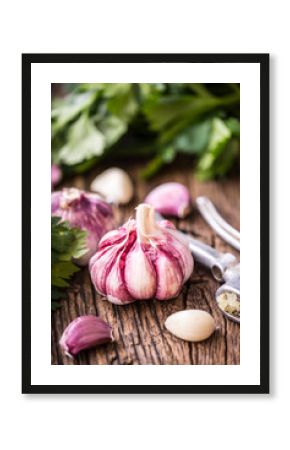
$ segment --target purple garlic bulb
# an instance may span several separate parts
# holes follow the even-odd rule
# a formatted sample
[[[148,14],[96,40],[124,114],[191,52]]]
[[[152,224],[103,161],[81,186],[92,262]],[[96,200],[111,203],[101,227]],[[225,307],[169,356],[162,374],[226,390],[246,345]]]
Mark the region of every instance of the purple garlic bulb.
[[[179,183],[175,182],[170,182],[159,185],[155,188],[149,193],[145,199],[145,203],[152,205],[155,209],[157,211],[161,214],[183,218],[190,212],[191,204],[191,199],[190,194],[187,188],[183,185]]]
[[[68,325],[64,331],[59,343],[66,355],[74,357],[82,350],[96,346],[105,343],[113,341],[112,332],[112,327],[100,318],[92,315],[85,316],[81,316],[75,319]]]
[[[101,198],[98,194],[82,191],[75,188],[65,188],[60,191],[52,192],[51,203],[51,212],[52,216],[57,216],[66,221],[73,227],[77,227],[87,231],[87,244],[88,252],[76,261],[80,265],[86,265],[92,255],[96,252],[99,241],[103,235],[114,228],[114,221],[113,210],[111,206]]]
[[[90,260],[89,267],[92,281],[97,291],[106,297],[110,302],[121,305],[139,300],[143,300],[155,298],[159,300],[167,300],[178,296],[184,283],[188,280],[193,270],[193,258],[187,245],[176,237],[173,224],[167,221],[156,222],[154,216],[154,208],[146,204],[141,204],[136,209],[136,220],[131,219],[117,230],[111,231],[102,238],[99,244],[97,253]]]

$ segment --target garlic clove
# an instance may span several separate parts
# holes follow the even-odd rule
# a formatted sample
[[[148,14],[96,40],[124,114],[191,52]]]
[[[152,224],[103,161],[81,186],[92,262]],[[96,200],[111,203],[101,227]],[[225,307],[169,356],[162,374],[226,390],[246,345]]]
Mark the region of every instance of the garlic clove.
[[[93,192],[97,192],[104,196],[107,201],[112,202],[118,204],[124,204],[129,203],[133,196],[133,185],[131,180],[127,173],[123,170],[114,166],[113,168],[108,169],[96,177],[91,184],[91,189]]]
[[[138,300],[149,299],[153,297],[155,293],[156,289],[156,274],[153,265],[147,257],[140,244],[138,243],[134,245],[127,255],[125,263],[124,278],[128,291],[132,297]]]
[[[158,251],[158,255],[155,263],[158,282],[155,297],[159,300],[167,300],[178,296],[182,286],[183,282],[183,276],[179,266],[170,255],[166,254],[162,251]]]
[[[118,257],[115,263],[109,272],[107,276],[106,283],[106,294],[108,298],[112,303],[119,304],[126,304],[135,301],[130,295],[123,280],[121,268],[120,257]]]
[[[119,248],[109,248],[97,253],[97,258],[95,258],[91,266],[91,260],[90,262],[91,272],[93,283],[97,291],[102,295],[106,295],[106,286],[108,274],[115,263],[117,256],[118,256]]]
[[[178,259],[180,263],[182,266],[184,274],[183,282],[187,281],[190,277],[193,271],[194,267],[194,261],[190,252],[184,252],[184,245],[188,247],[188,242],[184,240],[184,241],[180,239],[180,235],[177,234],[175,228],[174,230],[168,229],[167,228],[167,232],[174,238],[170,242],[172,249],[175,249],[178,255]]]
[[[191,206],[191,200],[189,192],[187,188],[183,185],[179,183],[175,182],[168,182],[160,185],[154,189],[149,193],[145,199],[145,203],[152,205],[160,214],[175,216],[179,218],[183,218],[189,213]]]
[[[172,334],[181,339],[192,342],[198,342],[206,339],[210,337],[215,330],[215,322],[213,318],[210,314],[205,311],[201,310],[186,310],[182,311],[179,311],[175,313],[168,317],[165,323],[165,326]]]
[[[100,318],[92,315],[87,315],[85,316],[81,316],[72,321],[65,329],[59,343],[62,349],[68,356],[73,357],[77,355],[82,350],[86,349],[105,343],[113,341],[112,330],[111,326]]]

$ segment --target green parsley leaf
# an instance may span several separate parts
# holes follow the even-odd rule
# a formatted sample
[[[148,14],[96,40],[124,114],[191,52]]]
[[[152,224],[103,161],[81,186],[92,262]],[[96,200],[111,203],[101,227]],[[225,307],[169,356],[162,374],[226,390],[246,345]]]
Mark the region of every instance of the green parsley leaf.
[[[63,296],[63,292],[60,288],[67,288],[72,277],[76,272],[80,270],[72,261],[74,258],[78,258],[85,254],[87,250],[86,244],[87,232],[76,228],[71,228],[67,222],[61,222],[59,217],[51,217],[51,284],[52,286],[51,297],[53,301],[60,300]]]
[[[85,160],[89,160],[93,157],[102,155],[105,147],[105,138],[104,134],[100,132],[86,114],[82,114],[70,127],[68,131],[68,138],[66,144],[59,150],[58,157],[58,162],[68,165],[74,165],[80,163]]]
[[[212,128],[208,145],[199,160],[196,169],[198,178],[202,181],[204,181],[215,177],[224,175],[226,169],[228,169],[230,164],[237,153],[236,145],[234,148],[228,146],[232,136],[232,132],[227,126],[225,122],[219,118],[214,118],[212,121]],[[224,156],[225,152],[228,153],[226,157]]]
[[[137,112],[138,108],[138,104],[134,94],[133,88],[134,84],[128,84],[125,83],[121,84],[115,84],[109,93],[113,96],[108,100],[107,107],[108,111],[113,115],[118,117],[125,122],[129,122],[134,116]],[[108,88],[106,92],[108,95]]]
[[[212,124],[212,120],[204,120],[203,122],[197,123],[186,129],[178,135],[174,142],[175,148],[180,152],[185,153],[189,153],[193,154],[200,153],[205,149],[208,143]]]

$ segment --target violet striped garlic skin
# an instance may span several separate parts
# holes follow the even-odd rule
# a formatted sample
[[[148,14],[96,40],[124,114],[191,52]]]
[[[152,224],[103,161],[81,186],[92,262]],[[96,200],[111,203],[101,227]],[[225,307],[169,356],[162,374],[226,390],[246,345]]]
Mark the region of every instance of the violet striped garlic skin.
[[[98,243],[102,236],[115,226],[112,206],[104,201],[98,194],[82,191],[75,188],[65,188],[60,191],[52,192],[51,203],[51,212],[52,216],[57,216],[66,221],[73,227],[77,227],[87,231],[87,244],[88,252],[76,261],[79,265],[86,265],[91,257],[97,250]]]
[[[172,216],[180,218],[184,218],[190,211],[191,207],[191,199],[190,194],[187,188],[182,184],[175,182],[169,182],[160,185],[155,188],[149,193],[145,199],[145,203],[152,205],[155,209],[157,211],[161,214]]]
[[[107,233],[100,241],[97,252],[90,260],[89,267],[92,281],[97,291],[106,297],[110,302],[121,305],[136,301],[155,298],[159,300],[167,300],[178,296],[184,283],[188,280],[193,270],[193,259],[188,247],[175,236],[173,224],[167,221],[156,222],[154,216],[154,208],[146,204],[141,204],[136,209],[136,220],[131,219],[118,229]]]
[[[59,343],[64,353],[71,357],[75,356],[82,350],[86,349],[105,343],[113,341],[112,330],[111,326],[100,318],[92,315],[88,315],[84,316],[81,316],[73,320],[65,329]]]

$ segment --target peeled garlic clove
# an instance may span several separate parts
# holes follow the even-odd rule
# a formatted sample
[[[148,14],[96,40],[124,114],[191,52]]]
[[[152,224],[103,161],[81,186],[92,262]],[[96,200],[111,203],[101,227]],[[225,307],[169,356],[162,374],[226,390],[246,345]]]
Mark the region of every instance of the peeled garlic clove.
[[[64,331],[59,343],[65,354],[72,357],[76,356],[80,351],[86,349],[105,343],[113,341],[112,330],[111,326],[100,318],[92,315],[78,317],[68,325]]]
[[[133,185],[131,180],[127,173],[122,169],[113,167],[113,168],[108,169],[96,177],[91,184],[91,189],[93,192],[97,192],[104,196],[108,202],[112,202],[118,204],[125,204],[129,202],[133,196]]]
[[[149,193],[145,199],[145,203],[152,205],[160,214],[175,216],[179,218],[183,218],[189,213],[191,205],[191,200],[189,192],[187,188],[183,185],[179,183],[175,182],[168,182],[160,185],[154,189]]]
[[[172,334],[181,339],[192,342],[198,342],[206,339],[211,336],[215,329],[215,324],[214,320],[210,314],[205,311],[201,310],[183,310],[175,313],[168,317],[165,323],[165,326]]]

